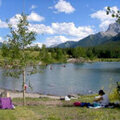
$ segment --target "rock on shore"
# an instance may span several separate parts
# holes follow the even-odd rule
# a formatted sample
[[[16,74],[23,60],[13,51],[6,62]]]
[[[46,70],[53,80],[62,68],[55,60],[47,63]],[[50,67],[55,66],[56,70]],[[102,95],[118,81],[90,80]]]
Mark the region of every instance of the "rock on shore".
[[[86,60],[85,58],[81,57],[79,58],[71,58],[66,61],[69,63],[80,63],[87,62],[91,62],[91,60]]]

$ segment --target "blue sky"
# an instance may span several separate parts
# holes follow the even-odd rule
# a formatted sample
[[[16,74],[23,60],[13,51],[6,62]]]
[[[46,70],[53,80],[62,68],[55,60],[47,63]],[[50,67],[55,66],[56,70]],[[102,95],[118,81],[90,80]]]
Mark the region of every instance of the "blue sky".
[[[77,41],[91,34],[93,34],[100,31],[104,31],[107,29],[108,25],[115,22],[115,20],[111,16],[107,16],[105,12],[105,7],[108,6],[112,7],[115,11],[119,9],[120,9],[120,0],[0,0],[0,41],[4,41],[6,36],[9,32],[6,22],[7,18],[9,22],[14,25],[18,23],[15,17],[16,15],[19,16],[22,12],[24,7],[24,10],[27,15],[28,13],[28,21],[30,22],[30,26],[29,29],[36,32],[37,34],[36,40],[34,44],[39,44],[40,47],[43,44],[47,44],[45,45],[49,46],[53,44],[60,44],[58,43],[74,40],[72,41]]]

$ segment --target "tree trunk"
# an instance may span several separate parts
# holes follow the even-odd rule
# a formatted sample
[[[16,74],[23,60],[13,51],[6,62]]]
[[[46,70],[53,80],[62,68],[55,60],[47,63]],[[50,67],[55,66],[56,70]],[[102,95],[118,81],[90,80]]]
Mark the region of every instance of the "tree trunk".
[[[23,106],[27,105],[26,104],[25,97],[25,89],[26,91],[25,86],[25,78],[26,80],[25,75],[25,67],[23,70]]]

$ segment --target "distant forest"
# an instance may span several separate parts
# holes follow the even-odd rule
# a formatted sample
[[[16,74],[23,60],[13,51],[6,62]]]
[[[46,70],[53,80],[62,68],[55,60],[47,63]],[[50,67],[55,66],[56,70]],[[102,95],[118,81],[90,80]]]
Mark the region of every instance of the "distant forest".
[[[26,49],[29,51],[36,51],[40,53],[36,56],[36,59],[43,61],[45,63],[52,63],[61,62],[65,62],[68,60],[66,59],[73,58],[79,58],[83,57],[84,58],[93,60],[97,58],[120,58],[120,41],[118,42],[111,42],[106,44],[93,47],[84,47],[68,48],[46,48],[45,44],[44,46],[43,44],[42,48],[40,48],[37,46],[30,48]]]

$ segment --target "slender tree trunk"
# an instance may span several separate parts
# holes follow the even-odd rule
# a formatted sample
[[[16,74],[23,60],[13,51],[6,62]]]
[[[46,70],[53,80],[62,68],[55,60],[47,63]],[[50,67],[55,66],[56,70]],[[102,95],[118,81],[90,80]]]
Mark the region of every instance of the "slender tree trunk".
[[[25,95],[25,78],[26,80],[25,75],[25,67],[23,70],[23,106],[27,105],[26,104]]]

